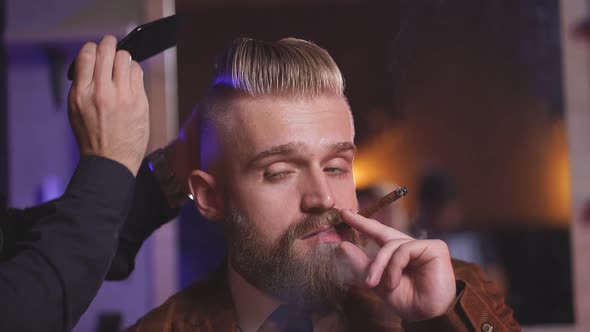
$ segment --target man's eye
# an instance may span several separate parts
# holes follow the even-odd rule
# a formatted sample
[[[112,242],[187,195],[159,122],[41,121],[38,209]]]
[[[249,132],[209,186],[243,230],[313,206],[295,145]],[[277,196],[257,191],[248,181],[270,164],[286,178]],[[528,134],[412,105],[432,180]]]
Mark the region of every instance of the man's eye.
[[[347,173],[347,171],[343,169],[335,167],[327,167],[329,168],[324,168],[324,171],[327,173],[334,175],[342,175]]]
[[[292,171],[282,171],[280,172],[270,172],[264,173],[264,177],[266,180],[275,181],[280,180],[286,178],[290,173],[291,175]]]

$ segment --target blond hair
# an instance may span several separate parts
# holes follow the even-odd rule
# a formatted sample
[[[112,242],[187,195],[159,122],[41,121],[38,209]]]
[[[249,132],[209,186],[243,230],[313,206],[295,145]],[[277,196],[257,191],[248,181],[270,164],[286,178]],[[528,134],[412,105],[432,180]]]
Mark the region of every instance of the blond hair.
[[[215,145],[221,142],[213,142],[214,136],[223,122],[219,119],[224,115],[232,98],[242,96],[258,97],[265,96],[304,98],[312,98],[322,96],[339,96],[344,97],[344,80],[339,68],[326,50],[309,41],[293,38],[286,38],[276,41],[265,41],[248,38],[237,38],[225,50],[217,62],[213,82],[206,97],[198,106],[198,113],[200,133],[201,159],[202,166],[212,159],[217,157],[210,156],[211,151],[207,145]]]
[[[295,96],[344,95],[344,80],[338,67],[326,50],[309,41],[293,38],[287,38],[272,42],[258,40],[247,38],[238,38],[230,45],[219,59],[217,65],[212,89],[221,85],[252,96],[284,95]]]

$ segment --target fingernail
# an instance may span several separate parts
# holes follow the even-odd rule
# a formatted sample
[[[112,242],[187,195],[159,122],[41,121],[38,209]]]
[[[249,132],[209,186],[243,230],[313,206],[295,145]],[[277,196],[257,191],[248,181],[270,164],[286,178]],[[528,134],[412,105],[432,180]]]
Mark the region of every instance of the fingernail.
[[[132,61],[132,57],[130,55],[129,57],[129,63],[133,62]]]
[[[371,279],[371,274],[369,274],[366,279],[365,282],[365,283],[369,284],[372,278]]]

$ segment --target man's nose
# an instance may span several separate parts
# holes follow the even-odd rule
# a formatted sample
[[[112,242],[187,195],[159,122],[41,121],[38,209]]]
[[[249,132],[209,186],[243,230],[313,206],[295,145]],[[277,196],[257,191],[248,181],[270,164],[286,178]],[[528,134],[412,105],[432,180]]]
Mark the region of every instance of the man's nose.
[[[320,213],[325,211],[334,207],[335,203],[331,188],[326,174],[321,169],[317,169],[310,172],[307,177],[303,180],[302,189],[301,211],[308,213]]]

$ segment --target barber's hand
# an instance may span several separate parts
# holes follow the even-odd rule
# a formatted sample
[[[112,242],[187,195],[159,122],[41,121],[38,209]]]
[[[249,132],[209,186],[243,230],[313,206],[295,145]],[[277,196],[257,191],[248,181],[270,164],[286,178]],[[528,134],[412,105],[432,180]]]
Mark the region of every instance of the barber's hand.
[[[125,51],[116,51],[116,39],[112,36],[105,36],[99,45],[92,43],[86,43],[77,56],[75,62],[75,74],[68,98],[69,112],[70,121],[79,146],[81,155],[95,155],[105,157],[118,162],[127,167],[136,176],[145,153],[149,137],[149,106],[143,83],[143,71],[137,62],[131,60],[130,54]]]
[[[342,210],[341,215],[344,222],[378,243],[381,248],[374,258],[369,258],[361,249],[350,242],[342,242],[340,246],[345,258],[350,264],[357,279],[353,282],[373,289],[387,304],[392,311],[403,319],[409,321],[420,321],[436,317],[445,314],[454,302],[456,297],[456,285],[448,248],[444,242],[439,240],[418,240],[372,219],[366,218],[350,211]]]

